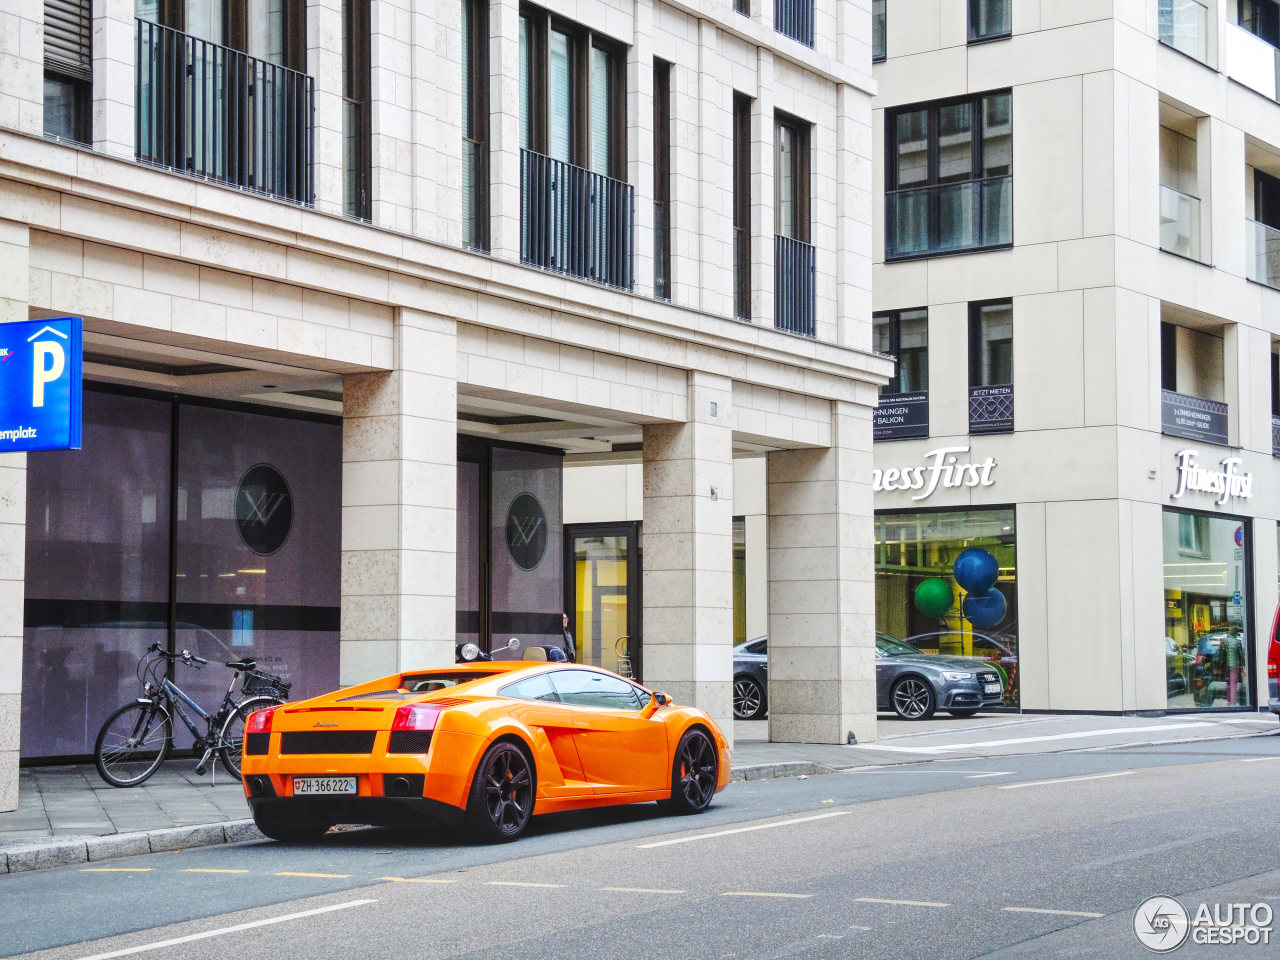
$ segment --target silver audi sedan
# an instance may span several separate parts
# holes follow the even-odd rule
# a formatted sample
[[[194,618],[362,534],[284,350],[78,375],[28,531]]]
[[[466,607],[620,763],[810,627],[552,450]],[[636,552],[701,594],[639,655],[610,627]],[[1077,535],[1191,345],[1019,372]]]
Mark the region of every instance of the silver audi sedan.
[[[877,708],[881,710],[891,710],[900,718],[910,720],[928,720],[939,708],[956,717],[971,717],[982,708],[1001,705],[1004,692],[1000,674],[989,661],[978,658],[923,653],[903,641],[885,634],[876,633]]]

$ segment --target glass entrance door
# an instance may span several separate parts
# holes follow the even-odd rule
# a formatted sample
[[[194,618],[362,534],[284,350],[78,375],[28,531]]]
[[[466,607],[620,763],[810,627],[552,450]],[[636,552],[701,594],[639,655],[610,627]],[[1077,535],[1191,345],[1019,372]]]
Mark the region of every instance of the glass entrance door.
[[[595,665],[638,680],[642,678],[640,632],[641,615],[640,585],[639,522],[616,524],[574,524],[565,526],[566,606],[575,640],[579,662]]]

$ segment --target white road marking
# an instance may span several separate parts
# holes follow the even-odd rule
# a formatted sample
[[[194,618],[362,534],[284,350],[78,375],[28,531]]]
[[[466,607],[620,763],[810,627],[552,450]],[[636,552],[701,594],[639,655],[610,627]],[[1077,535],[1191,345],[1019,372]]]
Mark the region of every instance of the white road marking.
[[[1054,915],[1069,916],[1087,918],[1102,918],[1105,914],[1092,912],[1046,909],[1022,907],[1003,907],[1002,910],[1007,912]]]
[[[410,883],[445,884],[449,884],[457,882],[455,878],[428,877],[416,878],[389,877],[379,877],[379,881]]]
[[[1270,756],[1268,757],[1258,757],[1241,759],[1241,762],[1249,763],[1280,760],[1280,756]]]
[[[605,892],[616,892],[646,894],[683,894],[687,891],[674,889],[637,888],[621,887],[605,887],[600,889]]]
[[[370,899],[359,899],[333,905],[259,920],[152,943],[84,957],[80,960],[105,960],[150,951],[261,927],[345,909],[356,906],[371,904],[378,901]]]
[[[945,908],[951,906],[951,903],[892,899],[886,899],[861,897],[855,898],[855,902],[878,904],[940,908]]]
[[[144,868],[140,867],[120,868],[94,867],[89,868],[82,868],[80,872],[102,872],[107,873],[130,872],[150,872],[155,868]]]
[[[275,876],[310,878],[337,879],[343,879],[348,878],[352,875],[311,872],[276,872]]]
[[[1090,731],[1081,731],[1058,734],[921,747],[895,746],[875,743],[857,746],[856,749],[875,750],[914,754],[939,754],[949,752],[1025,744],[1090,738],[1130,733],[1157,734],[1174,730],[1213,727],[1212,723],[1200,721],[1143,726],[1114,727]]]
[[[808,899],[813,895],[776,892],[736,891],[729,891],[721,894],[721,896],[748,897],[778,898],[795,899]]]
[[[997,789],[1005,790],[1036,786],[1070,783],[1126,776],[1138,772],[1132,770],[1107,773],[1046,780],[1032,781],[1014,784],[1000,785]]]
[[[189,868],[182,871],[183,872],[217,874],[245,874],[251,872],[246,869],[226,869],[204,868]]]
[[[980,779],[994,777],[1000,777],[1014,775],[1014,772],[992,772],[990,773],[975,774],[965,777],[968,779]]]
[[[840,816],[849,815],[849,811],[834,811],[818,815],[797,818],[746,827],[725,830],[709,833],[640,845],[635,849],[649,849],[748,832],[786,826],[831,818]]]
[[[562,888],[568,886],[564,884],[529,882],[501,881],[486,881],[486,885],[533,888]]]

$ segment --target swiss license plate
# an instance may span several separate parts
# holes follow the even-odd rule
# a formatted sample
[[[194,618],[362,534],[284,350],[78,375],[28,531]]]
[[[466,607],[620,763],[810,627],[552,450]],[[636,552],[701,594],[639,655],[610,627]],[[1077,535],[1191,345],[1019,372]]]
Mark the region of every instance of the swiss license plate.
[[[294,796],[309,795],[336,794],[356,794],[356,777],[321,778],[317,777],[294,777],[293,782],[293,792]]]
[[[990,694],[1002,692],[1000,683],[996,682],[994,683],[988,683],[984,685],[984,692]]]

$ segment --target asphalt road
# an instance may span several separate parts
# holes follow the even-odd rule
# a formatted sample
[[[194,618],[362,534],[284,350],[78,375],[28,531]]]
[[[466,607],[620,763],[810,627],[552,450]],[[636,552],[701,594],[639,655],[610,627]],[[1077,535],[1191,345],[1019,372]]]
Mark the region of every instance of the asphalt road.
[[[649,805],[536,819],[530,834],[516,844],[480,848],[444,829],[414,834],[365,828],[331,835],[316,844],[249,843],[0,877],[0,956],[32,952],[62,960],[132,956],[163,958],[484,958],[488,960],[661,957],[751,960],[774,958],[1116,958],[1149,956],[1133,934],[1133,910],[1150,895],[1174,895],[1187,904],[1267,901],[1280,915],[1280,832],[1274,810],[1280,787],[1280,735],[1253,739],[873,768],[817,777],[732,784],[701,817],[670,819]],[[1271,946],[1183,946],[1176,957],[1267,957],[1280,955],[1279,920]]]

